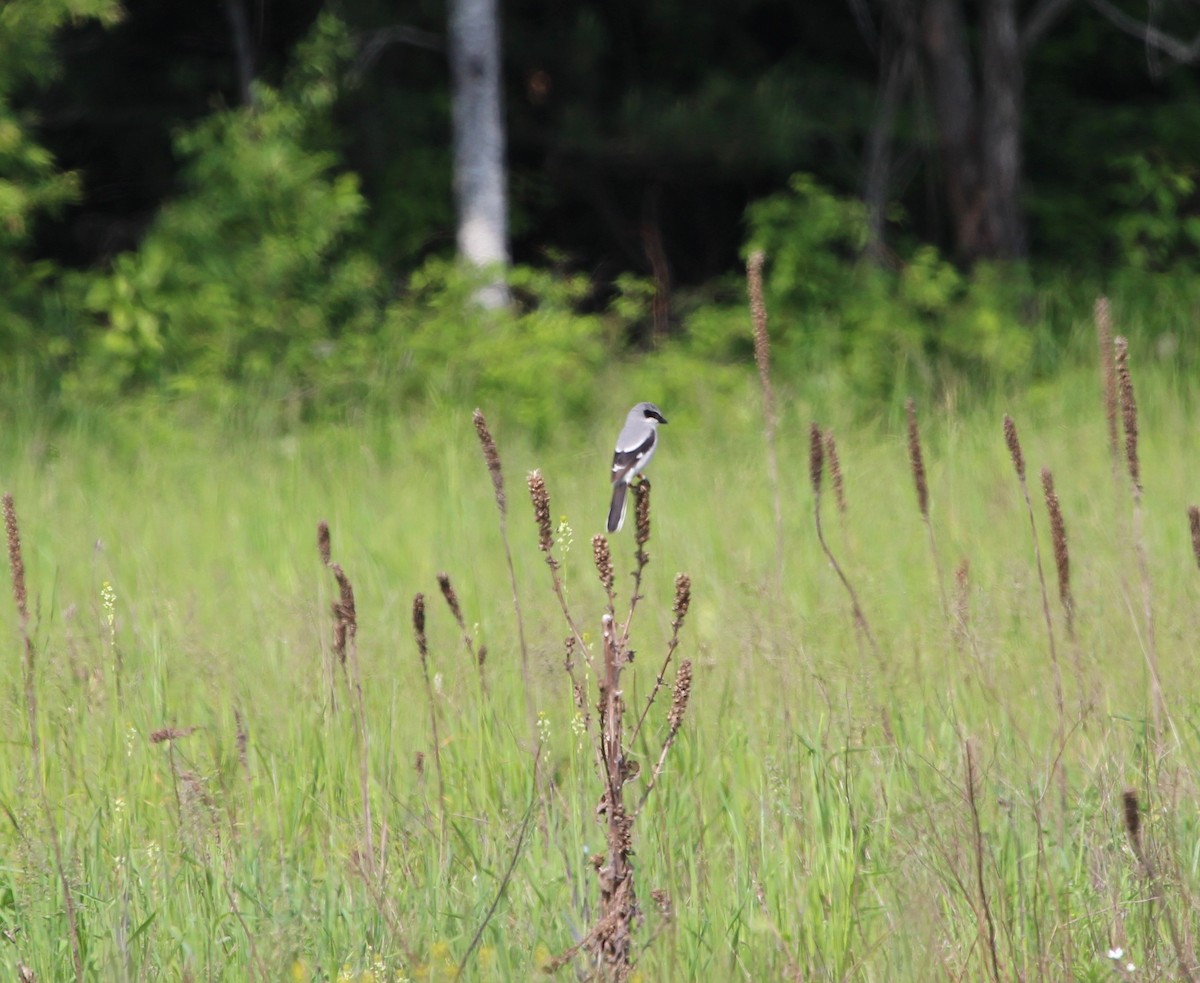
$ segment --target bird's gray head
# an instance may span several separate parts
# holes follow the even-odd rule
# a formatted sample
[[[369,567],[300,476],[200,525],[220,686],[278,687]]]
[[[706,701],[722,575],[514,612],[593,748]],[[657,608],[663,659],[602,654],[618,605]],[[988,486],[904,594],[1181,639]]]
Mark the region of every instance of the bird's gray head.
[[[632,408],[629,414],[629,421],[644,419],[651,422],[651,424],[662,423],[664,424],[668,422],[659,409],[653,402],[641,402]]]

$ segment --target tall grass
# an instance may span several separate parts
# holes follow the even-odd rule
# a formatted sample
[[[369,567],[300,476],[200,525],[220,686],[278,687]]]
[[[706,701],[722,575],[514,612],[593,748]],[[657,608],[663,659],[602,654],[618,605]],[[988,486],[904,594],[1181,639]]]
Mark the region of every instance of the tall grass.
[[[945,602],[940,575],[928,576],[932,527],[911,503],[908,439],[902,417],[864,424],[844,408],[780,389],[776,441],[786,547],[779,592],[772,492],[762,452],[761,419],[700,401],[673,407],[654,466],[654,540],[639,544],[633,529],[598,548],[611,420],[538,450],[487,406],[493,438],[510,475],[539,470],[554,496],[540,529],[525,504],[499,529],[469,410],[285,435],[199,422],[184,427],[102,420],[84,432],[13,430],[0,436],[0,475],[19,506],[42,771],[31,763],[21,621],[11,604],[0,612],[0,717],[7,735],[0,771],[0,973],[52,981],[75,975],[67,899],[76,901],[80,960],[87,978],[372,980],[529,979],[587,938],[600,920],[610,815],[596,816],[602,783],[624,782],[625,809],[638,812],[632,869],[639,903],[627,937],[631,977],[646,979],[1180,979],[1195,975],[1200,688],[1192,664],[1200,621],[1200,577],[1184,513],[1196,499],[1194,394],[1170,374],[1138,361],[1140,535],[1149,576],[1164,716],[1177,726],[1157,733],[1142,605],[1123,600],[1120,577],[1139,563],[1110,490],[1110,449],[1094,371],[961,415],[931,406],[922,413],[922,452],[939,552],[968,558]],[[1004,411],[1020,422],[1023,460],[1053,469],[1053,491],[1071,534],[1072,627],[1094,692],[1094,710],[1058,710],[1043,599],[1029,544],[1030,514],[995,422]],[[640,594],[620,698],[638,713],[625,729],[625,771],[596,759],[597,685],[605,668],[601,614]],[[809,419],[833,427],[849,510],[820,532],[853,584],[887,664],[859,653],[854,613],[816,538]],[[334,674],[340,712],[331,712],[329,664],[337,665],[330,603],[345,603],[311,536],[322,519],[336,535],[336,559],[351,580],[362,715],[353,678]],[[416,633],[411,598],[438,590],[451,570],[455,604],[427,605]],[[680,631],[678,570],[689,571],[687,630]],[[562,597],[555,597],[539,543],[548,535]],[[42,785],[61,845],[60,865],[39,798]],[[1126,807],[1131,790],[1139,807],[1136,844]],[[672,685],[664,658],[691,669]],[[671,713],[684,685],[688,716]],[[756,406],[748,378],[739,405]],[[118,700],[113,646],[122,652]]]

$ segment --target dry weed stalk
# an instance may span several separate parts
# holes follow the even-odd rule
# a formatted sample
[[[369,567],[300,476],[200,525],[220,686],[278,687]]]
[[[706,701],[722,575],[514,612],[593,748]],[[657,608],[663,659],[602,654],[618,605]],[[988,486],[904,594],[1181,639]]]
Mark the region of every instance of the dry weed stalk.
[[[831,429],[826,428],[823,433],[824,443],[824,455],[828,463],[828,468],[837,508],[841,515],[846,515],[848,510],[844,486],[844,479],[835,437]]]
[[[1048,592],[1046,584],[1034,512],[1026,478],[1025,463],[1015,423],[1009,415],[1005,414],[1003,421],[1004,436],[1014,468],[1017,474],[1026,509],[1030,527],[1036,568],[1038,575],[1043,614],[1047,632],[1048,644],[1053,677],[1057,725],[1058,756],[1056,757],[1062,810],[1059,817],[1061,823],[1066,812],[1066,777],[1061,755],[1066,737],[1065,708],[1062,681]]]
[[[1161,750],[1162,726],[1165,708],[1158,666],[1152,585],[1143,531],[1142,500],[1143,490],[1140,471],[1138,415],[1134,388],[1128,362],[1128,343],[1124,337],[1117,337],[1114,341],[1116,371],[1120,409],[1125,438],[1125,456],[1132,497],[1132,531],[1133,543],[1141,585],[1146,638],[1145,650],[1147,663],[1150,674],[1155,747]]]
[[[43,770],[35,676],[36,653],[29,627],[28,599],[20,534],[13,496],[6,492],[3,497],[3,509],[13,594],[18,616],[19,629],[23,645],[22,670],[31,755],[31,764],[42,810],[50,837],[56,870],[63,893],[75,976],[78,983],[84,980],[84,966],[76,913],[76,903],[68,877],[55,815],[50,803]]]
[[[1200,506],[1194,505],[1190,505],[1188,509],[1189,524],[1193,553],[1196,559],[1198,567],[1200,564]]]
[[[998,955],[995,926],[986,887],[984,868],[985,845],[981,827],[977,798],[977,777],[974,756],[974,744],[969,738],[964,744],[966,797],[972,825],[972,847],[975,865],[976,884],[978,893],[978,905],[975,909],[981,936],[986,940],[989,963],[988,968],[994,983],[998,983],[1003,978]]]
[[[537,741],[537,725],[529,667],[529,660],[522,613],[511,550],[507,533],[507,501],[499,452],[482,411],[477,407],[473,414],[474,425],[493,486],[495,501],[498,509],[500,530],[508,568],[522,661],[522,678],[531,737],[536,747]]]
[[[428,648],[426,632],[425,594],[417,593],[413,597],[412,622],[429,708],[435,770],[438,786],[440,820],[442,844],[446,844],[447,824],[445,787],[440,752],[440,740],[438,726],[437,704],[428,665]]]
[[[910,397],[906,400],[905,407],[907,424],[909,459],[917,496],[919,510],[927,532],[944,617],[949,618],[950,613],[946,595],[943,570],[930,515],[928,484],[920,437],[920,433],[914,400]]]
[[[487,694],[487,685],[484,671],[487,654],[486,646],[476,647],[463,615],[457,594],[447,573],[441,572],[436,576],[442,594],[462,634],[463,643],[470,659],[477,669],[481,691]]]
[[[374,874],[373,826],[369,788],[369,733],[356,644],[357,624],[355,600],[352,584],[340,565],[332,560],[330,531],[327,522],[321,521],[318,526],[318,550],[323,563],[332,571],[339,588],[339,599],[332,604],[332,611],[334,620],[333,651],[354,691],[354,712],[359,741],[359,763],[360,795],[363,816],[366,868],[368,874]]]
[[[1082,655],[1075,629],[1075,602],[1071,586],[1070,556],[1064,520],[1052,473],[1049,468],[1042,467],[1040,474],[1049,522],[1061,604],[1064,612],[1068,639],[1072,648],[1074,668],[1082,712],[1085,701],[1085,685],[1083,676]]]
[[[1094,316],[1100,359],[1104,405],[1108,438],[1111,456],[1115,466],[1119,458],[1117,375],[1115,363],[1110,304],[1108,298],[1103,296],[1096,299],[1094,310]]]
[[[588,733],[595,741],[596,763],[603,787],[596,813],[606,825],[607,852],[592,858],[600,879],[600,909],[594,925],[578,943],[552,961],[550,972],[564,965],[582,951],[594,959],[593,970],[606,979],[626,980],[632,969],[632,932],[643,920],[635,889],[633,862],[633,831],[637,816],[660,777],[669,751],[682,725],[691,692],[693,664],[685,659],[677,670],[665,736],[656,765],[636,809],[631,811],[625,799],[625,786],[641,774],[640,764],[629,752],[660,689],[679,642],[679,638],[691,601],[691,580],[685,573],[677,574],[671,638],[655,684],[631,730],[625,724],[633,717],[625,701],[620,675],[633,662],[628,633],[644,570],[650,557],[646,548],[651,531],[649,483],[643,480],[634,486],[637,502],[635,587],[623,628],[618,625],[612,609],[612,561],[607,538],[600,536],[593,538],[593,558],[610,603],[602,618],[603,663],[597,675],[597,734],[593,732],[587,710],[587,691],[574,672],[574,652],[587,650],[563,597],[558,562],[545,544],[543,516],[549,516],[548,494],[540,473],[530,474],[530,488],[541,549],[546,553],[555,592],[572,633],[567,642],[566,668],[571,677],[573,698]]]
[[[877,660],[882,663],[882,655],[859,602],[857,593],[832,552],[825,538],[821,518],[822,478],[824,467],[824,445],[821,428],[814,421],[810,426],[809,476],[814,496],[814,517],[818,539],[825,555],[848,594],[851,604],[853,617],[856,628],[862,632]]]
[[[776,564],[777,586],[782,582],[784,549],[782,504],[775,437],[777,422],[774,393],[770,378],[770,342],[768,328],[768,317],[764,298],[763,281],[764,252],[757,250],[750,255],[747,264],[747,281],[750,309],[753,324],[755,357],[763,396],[764,434],[767,447],[768,475],[771,482],[776,539]]]
[[[1126,789],[1122,794],[1124,826],[1131,849],[1150,888],[1152,895],[1151,900],[1158,901],[1167,926],[1180,977],[1186,983],[1193,983],[1194,978],[1188,967],[1191,961],[1171,911],[1166,902],[1166,896],[1163,885],[1144,843],[1142,834],[1140,805],[1136,790]]]

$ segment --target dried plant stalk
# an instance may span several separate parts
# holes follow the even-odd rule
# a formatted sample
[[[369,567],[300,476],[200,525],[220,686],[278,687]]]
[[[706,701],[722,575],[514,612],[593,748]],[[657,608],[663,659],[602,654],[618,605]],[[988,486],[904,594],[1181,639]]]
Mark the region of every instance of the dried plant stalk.
[[[824,444],[825,456],[828,462],[828,468],[838,511],[844,516],[847,512],[847,503],[845,495],[844,480],[835,437],[831,429],[826,428],[824,432]]]
[[[814,493],[814,519],[819,542],[826,557],[840,580],[850,599],[853,617],[856,628],[862,632],[877,660],[882,663],[882,655],[859,602],[857,593],[829,547],[824,535],[821,514],[821,492],[824,452],[821,429],[814,421],[810,426],[810,447],[809,466],[810,480]]]
[[[1094,317],[1099,351],[1107,432],[1110,450],[1114,463],[1119,457],[1118,404],[1117,384],[1110,305],[1108,297],[1097,297],[1094,308]]]
[[[1189,525],[1193,552],[1199,567],[1200,565],[1200,506],[1192,505],[1188,509]]]
[[[673,611],[672,634],[668,644],[667,652],[653,686],[631,735],[629,742],[632,747],[640,732],[649,710],[662,686],[672,658],[679,644],[679,637],[690,605],[691,593],[691,581],[689,575],[684,572],[676,575]]]
[[[360,795],[364,826],[365,870],[369,875],[374,873],[373,825],[369,789],[369,732],[365,708],[365,701],[357,655],[357,623],[355,599],[352,584],[340,565],[332,561],[330,528],[325,521],[318,523],[318,550],[322,561],[334,575],[339,588],[339,599],[331,605],[334,621],[333,651],[354,691],[354,712],[359,741],[359,763]]]
[[[593,553],[593,558],[601,584],[605,590],[608,598],[609,613],[613,613],[615,601],[613,590],[615,576],[610,546],[607,537],[602,534],[595,534],[592,539]]]
[[[426,632],[426,610],[424,594],[418,592],[414,595],[412,610],[412,624],[429,708],[434,761],[438,787],[442,842],[446,844],[447,825],[445,787],[440,752],[440,741],[438,723],[437,705],[428,664],[428,646]]]
[[[1177,961],[1178,977],[1186,983],[1194,983],[1194,978],[1189,969],[1188,951],[1178,930],[1174,916],[1166,901],[1164,885],[1145,846],[1141,824],[1141,811],[1137,792],[1133,789],[1127,789],[1122,793],[1123,820],[1130,847],[1151,889],[1152,899],[1159,902]]]
[[[1055,702],[1057,717],[1057,739],[1060,750],[1064,745],[1066,734],[1064,695],[1048,592],[1046,584],[1034,512],[1026,478],[1025,463],[1015,423],[1009,415],[1005,414],[1003,421],[1004,436],[1019,483],[1027,511],[1046,629],[1054,686]],[[1067,798],[1065,769],[1060,755],[1056,760],[1060,789],[1061,806],[1060,821],[1066,812]]]
[[[930,515],[928,481],[921,443],[915,403],[912,398],[907,398],[905,406],[907,424],[909,459],[917,496],[919,511],[926,529],[943,615],[949,621],[950,611],[946,593],[944,573]]]
[[[1070,559],[1064,520],[1052,473],[1048,468],[1043,467],[1040,473],[1049,522],[1058,582],[1060,601],[1065,612],[1068,635],[1074,637],[1074,617],[1075,605],[1071,586]]]
[[[50,802],[44,774],[36,692],[36,653],[29,627],[28,598],[20,533],[13,496],[6,492],[3,497],[3,510],[13,595],[18,615],[19,629],[23,645],[22,670],[32,766],[44,819],[50,836],[55,866],[63,894],[74,970],[77,983],[84,981],[84,966],[76,913],[76,903],[67,874],[56,818]]]
[[[1137,404],[1131,374],[1128,363],[1128,343],[1124,337],[1117,337],[1114,341],[1119,400],[1125,439],[1126,466],[1135,494],[1140,495],[1142,491],[1138,446],[1139,438]]]
[[[521,661],[522,677],[530,735],[533,747],[538,747],[536,717],[529,667],[529,658],[523,618],[511,549],[507,533],[507,516],[505,488],[499,452],[482,410],[475,408],[473,415],[474,425],[487,469],[493,485],[495,499],[499,515],[500,530],[507,563],[514,610],[516,618]]]
[[[751,315],[753,325],[755,358],[763,396],[764,436],[767,447],[768,474],[771,485],[776,538],[776,565],[777,585],[781,584],[784,556],[782,503],[775,436],[777,422],[774,393],[770,377],[770,343],[763,285],[764,252],[757,250],[750,255],[747,264],[747,282]]]
[[[482,646],[477,649],[466,623],[457,594],[447,573],[443,572],[437,574],[437,580],[442,594],[462,635],[463,644],[472,663],[476,666],[481,688],[486,692],[487,687],[484,671],[486,656],[486,649]]]

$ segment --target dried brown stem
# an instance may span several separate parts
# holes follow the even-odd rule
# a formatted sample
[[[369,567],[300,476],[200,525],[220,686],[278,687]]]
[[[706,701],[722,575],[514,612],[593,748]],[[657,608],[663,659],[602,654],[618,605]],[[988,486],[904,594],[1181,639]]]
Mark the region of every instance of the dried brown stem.
[[[750,255],[747,264],[747,282],[751,315],[753,324],[755,357],[763,396],[764,436],[767,447],[768,474],[771,485],[776,538],[776,567],[777,583],[781,583],[784,556],[782,503],[775,438],[777,422],[774,393],[770,377],[770,341],[768,329],[768,317],[764,298],[763,279],[764,254],[760,249]]]
[[[810,425],[810,479],[814,492],[814,517],[818,539],[824,554],[840,580],[850,599],[854,623],[866,639],[878,661],[882,662],[882,655],[859,602],[857,593],[829,547],[824,535],[821,516],[821,492],[823,457],[823,447],[819,425],[815,422]]]
[[[1196,559],[1198,567],[1200,564],[1200,506],[1194,505],[1190,505],[1188,509],[1189,524],[1193,553]]]
[[[521,655],[522,679],[532,746],[537,747],[537,731],[533,692],[529,668],[529,659],[522,612],[511,549],[507,532],[507,520],[506,497],[500,455],[483,413],[476,407],[473,416],[474,425],[493,486],[495,499],[498,510],[501,536],[505,553],[518,632],[518,638]]]
[[[75,976],[78,983],[84,981],[84,966],[77,920],[75,899],[67,874],[56,818],[50,802],[43,769],[36,690],[36,653],[29,627],[28,599],[20,534],[13,496],[6,492],[3,497],[3,509],[12,586],[23,646],[22,669],[27,718],[30,738],[31,761],[43,814],[50,836],[56,871],[63,893]]]
[[[413,629],[429,707],[435,769],[437,779],[441,825],[441,841],[444,847],[447,837],[447,822],[445,788],[440,752],[440,741],[436,698],[428,665],[428,648],[426,632],[426,617],[425,598],[423,593],[416,593],[413,600],[412,615]]]
[[[679,643],[679,636],[690,604],[691,594],[691,581],[689,575],[684,572],[676,575],[675,588],[675,597],[673,611],[672,633],[666,655],[657,676],[653,687],[644,705],[638,720],[629,739],[629,743],[632,747],[640,733],[650,708],[663,684],[667,670]]]
[[[929,510],[929,495],[926,469],[923,457],[917,414],[913,399],[908,398],[905,405],[907,423],[909,458],[921,516],[925,526],[939,592],[943,615],[946,619],[950,619],[950,611],[945,588],[945,579]]]
[[[442,594],[461,632],[464,646],[472,663],[477,669],[481,690],[486,694],[487,688],[485,674],[486,648],[482,647],[477,648],[465,621],[457,594],[447,573],[441,572],[436,576]]]

